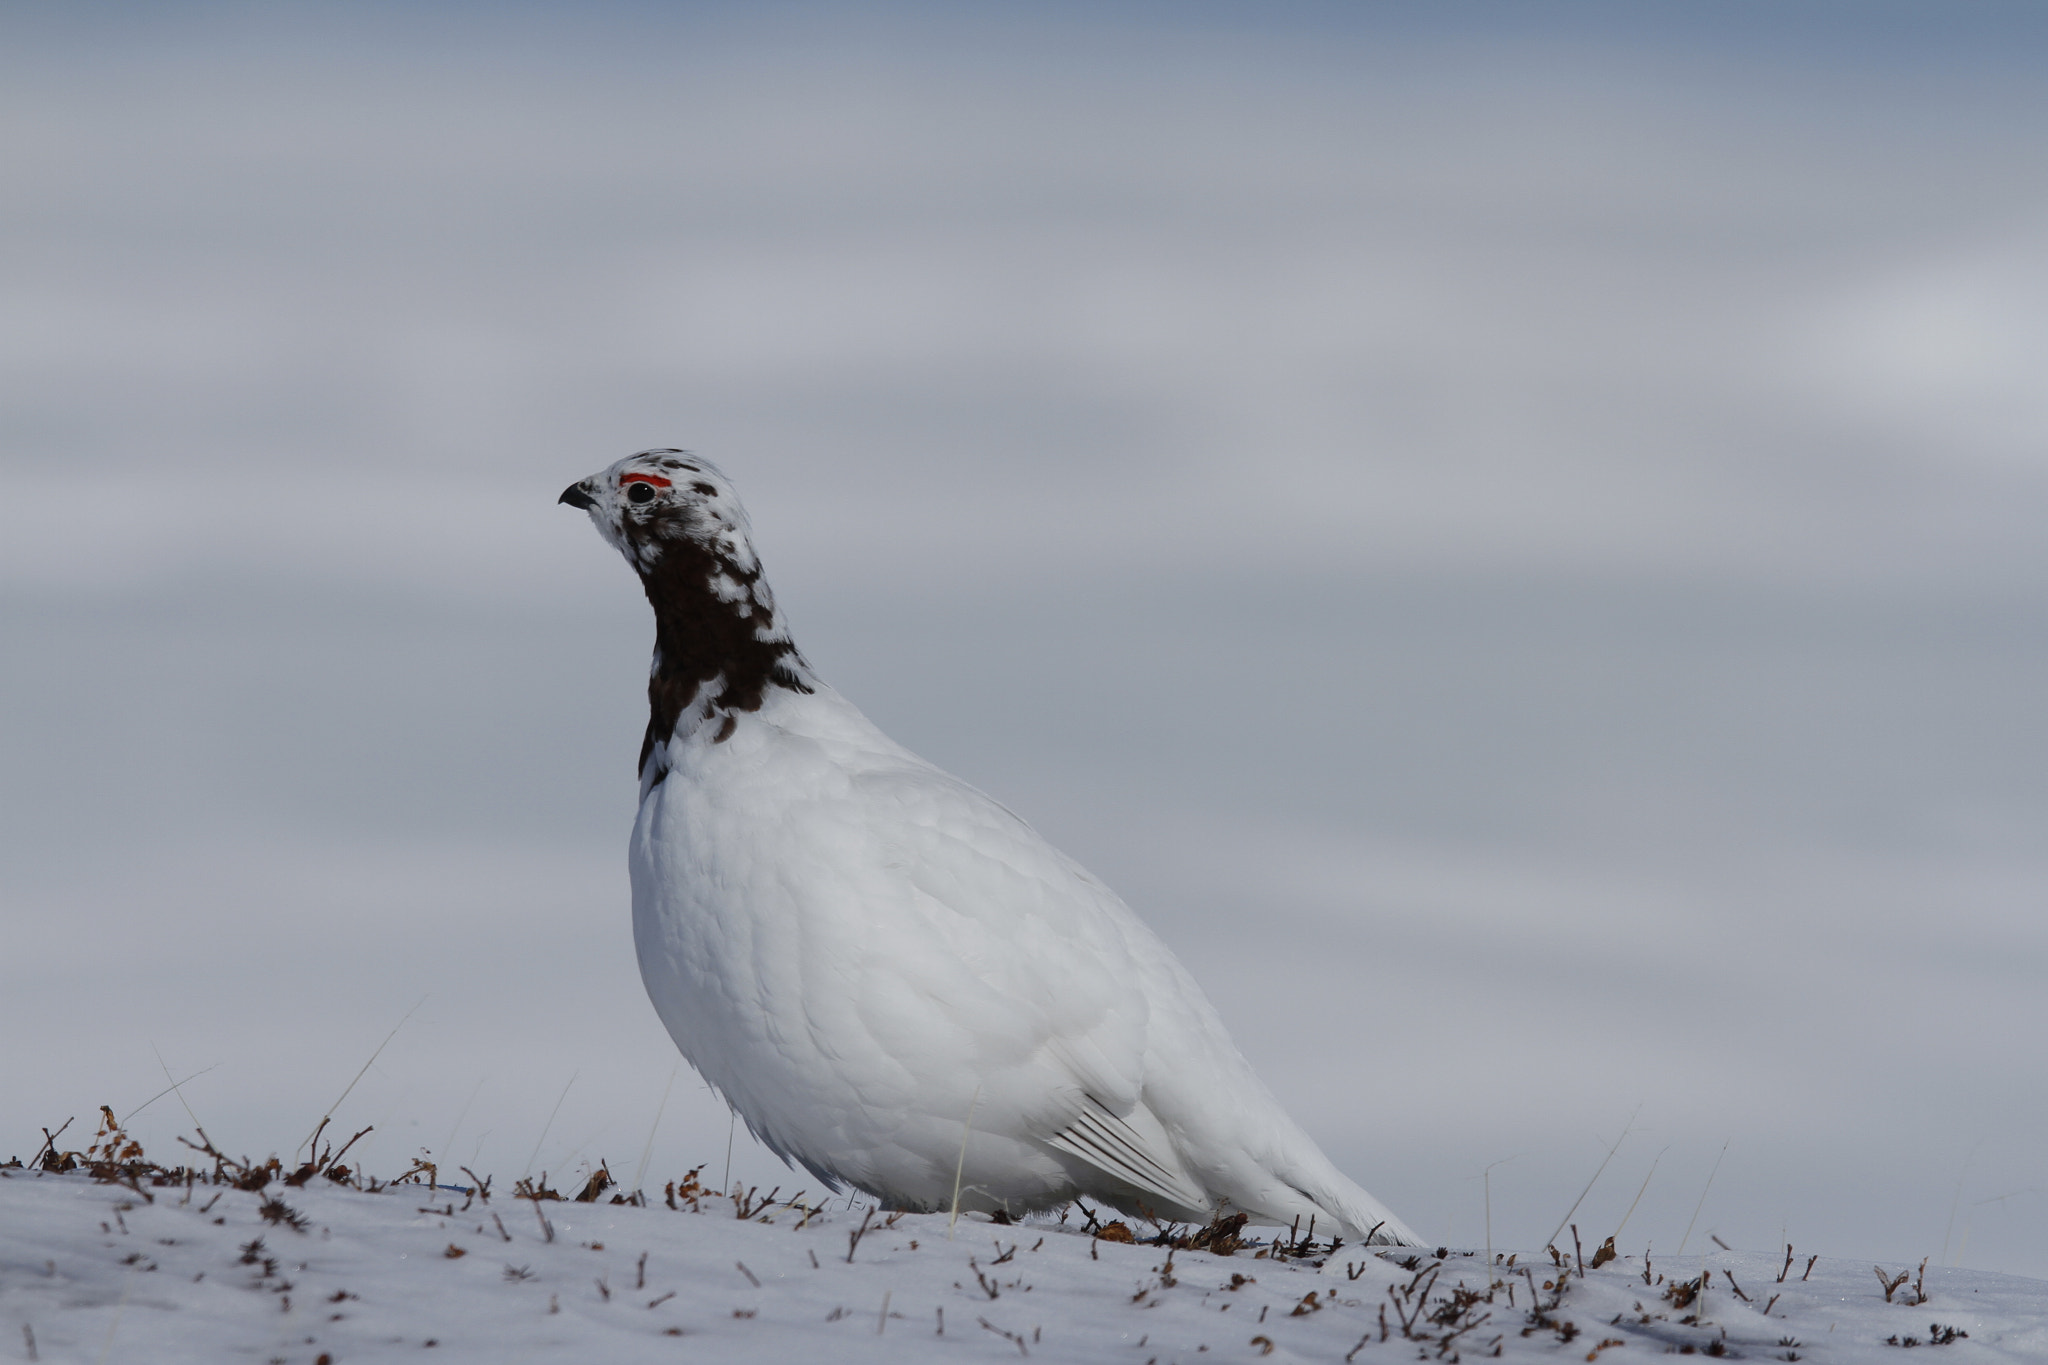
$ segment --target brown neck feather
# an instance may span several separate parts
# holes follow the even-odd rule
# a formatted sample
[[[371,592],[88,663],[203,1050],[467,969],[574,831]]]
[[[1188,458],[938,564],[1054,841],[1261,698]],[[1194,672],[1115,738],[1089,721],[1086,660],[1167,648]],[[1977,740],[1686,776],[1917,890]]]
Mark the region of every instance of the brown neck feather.
[[[705,720],[723,718],[714,740],[721,742],[733,731],[732,713],[757,711],[772,686],[809,694],[805,663],[784,632],[776,630],[772,600],[756,569],[743,571],[688,538],[665,542],[660,557],[641,577],[656,619],[655,663],[649,683],[650,718],[638,763],[645,782],[659,782],[666,771],[648,776],[645,770],[657,744],[669,739],[692,708],[702,702]],[[710,584],[720,576],[739,584],[743,591],[738,600],[723,600]]]

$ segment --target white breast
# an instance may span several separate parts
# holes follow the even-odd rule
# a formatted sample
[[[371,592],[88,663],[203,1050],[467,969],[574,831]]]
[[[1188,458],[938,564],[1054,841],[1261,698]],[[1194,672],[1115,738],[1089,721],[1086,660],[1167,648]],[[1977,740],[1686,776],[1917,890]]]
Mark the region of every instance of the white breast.
[[[1274,1156],[1305,1148],[1312,1171],[1352,1190],[1257,1082],[1200,990],[1163,945],[1112,892],[996,802],[896,745],[828,687],[807,695],[778,690],[719,744],[708,726],[674,743],[669,774],[644,798],[632,845],[634,925],[642,973],[655,1007],[684,1053],[768,1146],[829,1179],[851,1183],[905,1207],[946,1208],[960,1179],[962,1207],[1025,1209],[1086,1192],[1177,1218],[1206,1218],[1223,1205],[1283,1217],[1288,1206],[1321,1207],[1302,1185],[1274,1175]]]

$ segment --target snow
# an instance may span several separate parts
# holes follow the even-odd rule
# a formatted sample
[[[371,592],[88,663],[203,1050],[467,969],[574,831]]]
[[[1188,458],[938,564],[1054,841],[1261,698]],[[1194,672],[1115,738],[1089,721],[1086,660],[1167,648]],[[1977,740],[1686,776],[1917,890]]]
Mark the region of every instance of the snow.
[[[1550,1257],[1496,1250],[1500,1288],[1457,1315],[1456,1289],[1484,1290],[1485,1251],[1368,1254],[1347,1246],[1276,1260],[1269,1229],[1230,1256],[1092,1237],[1078,1208],[1004,1227],[975,1216],[881,1215],[863,1201],[761,1200],[744,1220],[732,1198],[709,1194],[671,1209],[660,1187],[645,1204],[525,1201],[505,1192],[401,1182],[373,1192],[315,1178],[303,1187],[114,1183],[29,1167],[0,1168],[0,1358],[103,1362],[507,1362],[1036,1360],[1129,1362],[1298,1361],[1465,1359],[1623,1361],[1642,1354],[1715,1348],[1734,1358],[1824,1361],[1892,1360],[1909,1341],[1951,1363],[2048,1360],[2048,1282],[1971,1270],[1886,1266],[1910,1274],[1888,1299],[1871,1264],[1801,1256],[1710,1248],[1681,1259],[1636,1254],[1558,1280]],[[1704,1298],[1681,1308],[1668,1291],[1705,1275]]]

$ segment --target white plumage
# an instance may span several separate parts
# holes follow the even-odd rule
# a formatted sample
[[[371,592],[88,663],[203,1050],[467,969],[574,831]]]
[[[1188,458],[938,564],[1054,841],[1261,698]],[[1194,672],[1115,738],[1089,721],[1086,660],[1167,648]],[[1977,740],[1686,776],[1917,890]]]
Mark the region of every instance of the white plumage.
[[[678,450],[646,450],[564,491],[639,572],[657,620],[650,723],[641,758],[642,799],[630,851],[637,955],[652,1003],[682,1052],[770,1148],[829,1182],[868,1191],[895,1208],[1028,1211],[1085,1195],[1138,1214],[1198,1223],[1240,1212],[1259,1222],[1301,1221],[1354,1238],[1414,1244],[1418,1239],[1371,1196],[1337,1170],[1254,1076],[1197,983],[1116,895],[997,802],[897,745],[811,672],[791,643],[754,557],[744,510],[716,466]]]

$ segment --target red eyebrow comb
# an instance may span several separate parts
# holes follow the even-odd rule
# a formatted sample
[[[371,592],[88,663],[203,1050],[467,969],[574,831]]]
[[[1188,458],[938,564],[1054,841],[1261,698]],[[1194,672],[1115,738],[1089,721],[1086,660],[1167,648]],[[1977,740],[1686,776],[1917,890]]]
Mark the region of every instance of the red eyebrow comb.
[[[637,482],[643,482],[659,488],[668,488],[672,486],[671,480],[660,476],[636,472],[623,475],[619,481],[620,487]]]

